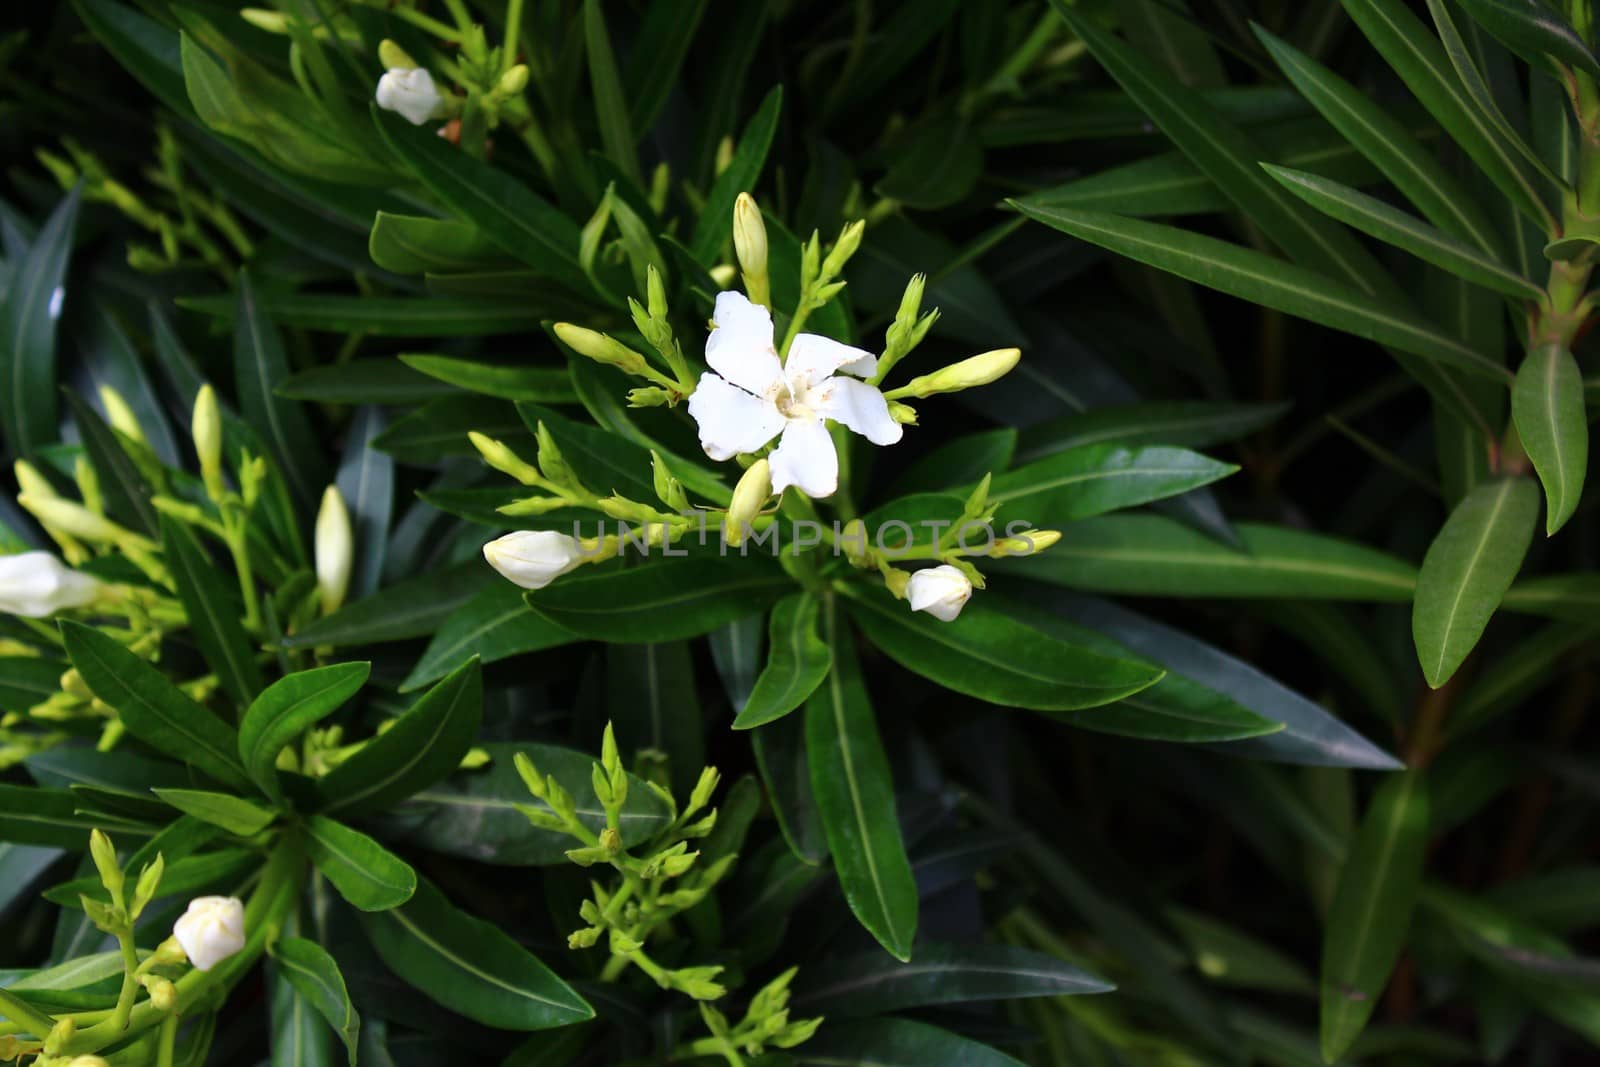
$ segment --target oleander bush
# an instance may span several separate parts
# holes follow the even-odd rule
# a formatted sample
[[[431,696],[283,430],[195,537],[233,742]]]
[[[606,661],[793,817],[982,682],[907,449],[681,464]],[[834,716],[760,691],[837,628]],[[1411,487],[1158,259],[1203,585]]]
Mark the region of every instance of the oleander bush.
[[[12,479],[0,494],[0,1062],[24,1065],[858,1065],[876,1067],[1600,1063],[1600,765],[1594,757],[1600,515],[1585,492],[1600,233],[1600,62],[1591,0],[264,0],[74,0],[10,6],[0,24],[0,438]]]

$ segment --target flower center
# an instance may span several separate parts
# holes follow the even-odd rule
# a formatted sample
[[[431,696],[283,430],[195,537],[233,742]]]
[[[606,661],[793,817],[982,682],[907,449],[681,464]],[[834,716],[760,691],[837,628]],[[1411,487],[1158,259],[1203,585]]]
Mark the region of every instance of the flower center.
[[[773,401],[781,414],[788,419],[813,419],[818,417],[814,405],[818,399],[812,390],[806,388],[803,384],[797,389],[793,383],[785,377],[776,385]]]

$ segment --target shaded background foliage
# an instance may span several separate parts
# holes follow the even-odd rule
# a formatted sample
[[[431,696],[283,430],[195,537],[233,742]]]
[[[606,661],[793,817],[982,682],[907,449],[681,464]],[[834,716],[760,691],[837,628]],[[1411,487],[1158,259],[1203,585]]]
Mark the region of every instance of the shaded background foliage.
[[[256,429],[286,418],[276,450],[306,516],[321,485],[366,462],[393,490],[360,507],[357,597],[401,590],[364,614],[359,602],[290,640],[373,659],[378,708],[399,708],[473,650],[486,660],[482,745],[547,742],[593,751],[608,717],[629,750],[660,749],[681,789],[705,760],[766,789],[715,933],[696,932],[737,967],[801,964],[796,1010],[831,1017],[798,1062],[903,1062],[959,1063],[1315,1063],[1328,1049],[1349,1063],[1590,1063],[1600,1033],[1595,962],[1582,954],[1597,922],[1592,701],[1595,509],[1583,505],[1555,538],[1538,535],[1521,573],[1566,576],[1551,594],[1515,591],[1456,680],[1434,691],[1418,669],[1411,628],[1415,565],[1490,455],[1374,344],[1180,281],[1019,217],[1004,199],[1159,220],[1273,254],[1268,228],[1177,148],[1176,122],[1131,98],[1049,4],[922,0],[877,4],[664,1],[597,5],[619,63],[639,152],[620,159],[596,90],[585,4],[530,3],[525,38],[553,71],[539,107],[557,164],[549,172],[504,129],[491,160],[577,231],[611,182],[637,207],[656,162],[669,164],[674,186],[652,229],[691,237],[725,137],[773,130],[749,181],[771,217],[801,235],[869,217],[838,325],[870,348],[892,315],[906,274],[922,270],[944,318],[919,357],[932,367],[980,348],[1020,344],[1024,363],[997,387],[924,409],[923,428],[872,471],[884,500],[1102,440],[1196,447],[1241,466],[1232,478],[1140,511],[1073,522],[1055,554],[994,583],[993,602],[1045,629],[1063,615],[1276,722],[1319,704],[1348,726],[1346,758],[1256,760],[1208,747],[1111,736],[954,693],[861,642],[862,667],[892,770],[903,834],[921,893],[918,952],[996,941],[1043,951],[1117,983],[1109,997],[1048,997],[1024,979],[894,993],[893,962],[855,922],[819,857],[821,828],[793,820],[804,759],[794,716],[770,730],[765,768],[729,724],[759,667],[760,616],[685,643],[556,646],[524,620],[465,647],[448,638],[521,601],[477,561],[503,496],[463,440],[468,428],[531,441],[512,400],[537,401],[578,419],[583,382],[608,382],[542,334],[545,319],[625,324],[619,309],[578,277],[531,285],[501,247],[474,245],[472,278],[376,256],[375,213],[425,214],[427,195],[398,161],[448,155],[364,114],[377,63],[337,73],[378,174],[300,176],[196,121],[181,76],[105,43],[118,10],[166,28],[196,18],[281,75],[282,41],[238,23],[232,5],[84,2],[14,12],[4,55],[5,249],[9,301],[63,191],[34,154],[71,138],[127,186],[159,201],[157,123],[170,130],[186,188],[227,207],[180,266],[154,271],[128,265],[128,243],[155,244],[126,214],[90,196],[78,209],[55,372],[9,403],[43,405],[61,383],[94,404],[94,384],[115,381],[148,427],[185,425],[193,388],[180,349]],[[1528,245],[1510,211],[1336,4],[1143,1],[1075,7],[1131,45],[1133,71],[1251,137],[1269,157],[1405,203],[1283,76],[1252,20],[1351,80],[1475,194],[1505,241]],[[387,978],[346,917],[324,934],[395,1062],[440,1062],[442,1041],[520,1062],[608,1063],[662,1054],[685,1012],[631,993],[563,1046],[455,1025],[435,1004]],[[570,975],[550,905],[582,896],[580,872],[530,856],[523,824],[473,826],[399,810],[374,829],[445,891]],[[1367,244],[1429,321],[1505,367],[1521,325],[1482,290],[1371,241]],[[71,934],[31,891],[73,875],[60,853],[13,845],[4,856],[8,967],[58,960]],[[1471,20],[1484,4],[1449,5],[1514,126],[1550,89]],[[243,292],[286,347],[264,390],[234,345]],[[243,1024],[224,1028],[212,1062],[258,1057],[268,1038]],[[841,973],[882,981],[882,1000],[826,994]],[[628,249],[607,247],[595,274],[628,290]],[[504,380],[415,356],[487,360],[524,373]],[[692,27],[680,67],[668,74],[650,63]],[[682,455],[696,454],[683,425],[647,423]],[[377,10],[356,9],[369,36],[404,35]],[[1423,878],[1371,864],[1387,841]],[[1119,567],[1111,550],[1133,546],[1171,559]],[[1364,915],[1334,903],[1341,888],[1376,902]],[[1518,268],[1542,287],[1540,239]],[[1374,1010],[1370,1026],[1339,1021],[1351,1001]],[[1381,774],[1382,749],[1418,770]],[[0,520],[28,531],[6,499]]]

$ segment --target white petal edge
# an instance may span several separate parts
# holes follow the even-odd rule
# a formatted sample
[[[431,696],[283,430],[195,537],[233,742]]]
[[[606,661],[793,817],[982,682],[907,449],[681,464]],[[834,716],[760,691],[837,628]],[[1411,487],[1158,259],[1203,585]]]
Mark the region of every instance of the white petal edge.
[[[816,409],[822,414],[840,423],[878,445],[890,445],[902,440],[904,429],[890,415],[887,402],[877,388],[854,379],[839,377],[827,381],[818,392],[820,396],[816,403]]]
[[[709,373],[702,376],[688,402],[688,411],[698,425],[701,445],[708,456],[716,460],[726,460],[741,452],[754,452],[784,429],[785,419],[773,403],[737,387],[718,375]]]
[[[796,391],[816,385],[840,371],[860,377],[869,377],[876,372],[876,357],[864,350],[847,345],[820,335],[803,333],[796,336],[790,347],[784,366],[785,373]]]
[[[769,456],[773,492],[779,493],[792,484],[809,498],[824,498],[831,496],[838,488],[838,456],[833,442],[822,419],[797,419],[789,421],[783,431],[779,446]]]
[[[718,293],[713,319],[715,327],[706,340],[705,357],[708,365],[726,380],[758,396],[765,395],[782,377],[782,366],[776,354],[772,321],[767,308],[750,302],[743,294],[733,291]]]

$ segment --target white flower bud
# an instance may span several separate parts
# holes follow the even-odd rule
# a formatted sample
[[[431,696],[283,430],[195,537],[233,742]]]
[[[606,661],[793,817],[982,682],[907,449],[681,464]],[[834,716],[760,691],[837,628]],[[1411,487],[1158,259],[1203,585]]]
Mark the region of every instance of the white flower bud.
[[[750,300],[754,303],[770,306],[771,301],[768,280],[768,240],[761,211],[755,200],[748,193],[740,192],[734,208],[733,238],[736,255]]]
[[[396,112],[414,125],[421,125],[433,117],[443,102],[429,71],[423,68],[410,68],[395,67],[388,70],[380,79],[375,96],[377,104],[384,109]]]
[[[932,568],[919,570],[912,574],[906,588],[907,597],[912,610],[925,611],[941,621],[949,622],[956,619],[972,594],[972,584],[965,574],[954,566],[943,565]]]
[[[243,903],[238,898],[215,896],[194,898],[174,925],[173,935],[195,968],[201,971],[207,971],[242,950],[246,941]]]
[[[323,496],[316,521],[314,542],[317,583],[323,614],[331,614],[344,602],[352,569],[353,539],[351,520],[344,499],[336,486],[328,486]]]
[[[915,378],[904,386],[884,395],[890,398],[909,397],[923,398],[937,394],[955,392],[992,383],[1011,371],[1020,360],[1020,349],[1009,348],[986,352]]]
[[[28,551],[20,554],[0,557],[0,613],[32,618],[44,618],[59,610],[86,606],[98,596],[102,587],[97,579],[66,567],[57,557],[46,551]]]
[[[533,590],[542,589],[558,577],[574,569],[585,561],[580,543],[569,535],[554,531],[517,531],[484,545],[484,558],[503,576],[522,588]]]

